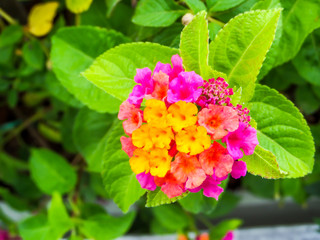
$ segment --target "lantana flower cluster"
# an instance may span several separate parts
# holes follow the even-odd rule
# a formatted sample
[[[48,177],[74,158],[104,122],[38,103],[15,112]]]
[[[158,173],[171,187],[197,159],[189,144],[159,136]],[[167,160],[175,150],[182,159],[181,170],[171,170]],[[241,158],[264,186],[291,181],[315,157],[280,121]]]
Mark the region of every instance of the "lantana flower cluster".
[[[177,54],[171,58],[172,65],[158,62],[153,72],[148,68],[138,69],[134,79],[137,84],[133,89],[127,100],[121,104],[118,119],[123,120],[123,127],[127,136],[121,136],[122,149],[128,154],[131,167],[142,188],[153,191],[158,187],[170,198],[176,197],[187,191],[196,192],[202,190],[205,196],[217,199],[224,189],[218,185],[230,175],[234,178],[239,178],[246,175],[246,163],[240,160],[243,156],[253,154],[255,147],[258,143],[256,131],[250,124],[249,110],[239,105],[233,107],[230,98],[233,94],[233,89],[228,87],[228,83],[222,78],[205,80],[193,71],[187,72],[183,69],[182,60]]]

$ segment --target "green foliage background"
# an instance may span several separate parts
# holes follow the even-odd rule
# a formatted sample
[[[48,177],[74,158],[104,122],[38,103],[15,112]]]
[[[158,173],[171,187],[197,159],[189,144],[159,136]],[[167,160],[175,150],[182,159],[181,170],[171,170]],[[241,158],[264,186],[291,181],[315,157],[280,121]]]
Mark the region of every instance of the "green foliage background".
[[[127,232],[157,234],[193,231],[197,232],[197,223],[204,222],[210,230],[211,239],[221,239],[227,231],[238,227],[242,221],[236,219],[225,221],[216,226],[211,225],[209,221],[225,215],[234,209],[240,200],[235,191],[245,189],[260,197],[282,199],[290,197],[303,206],[310,196],[320,196],[320,177],[319,152],[313,153],[320,148],[320,0],[150,0],[131,1],[127,0],[59,1],[59,7],[50,33],[43,37],[34,37],[27,30],[27,17],[31,9],[36,3],[49,1],[13,0],[10,4],[0,2],[0,198],[6,207],[0,206],[0,227],[9,231],[12,236],[19,236],[27,240],[36,239],[55,240],[64,236],[70,239],[92,238],[100,240],[117,238]],[[256,123],[260,145],[253,155],[245,157],[249,173],[241,181],[227,180],[222,183],[227,188],[219,201],[204,197],[201,193],[187,194],[178,199],[169,199],[160,191],[146,193],[140,186],[130,168],[127,155],[122,151],[119,138],[123,133],[121,124],[116,117],[119,106],[126,98],[134,85],[133,79],[136,68],[148,67],[153,68],[158,61],[169,63],[172,55],[179,53],[187,70],[193,70],[206,79],[223,75],[239,96],[232,101],[248,106]],[[8,207],[18,212],[27,211],[28,217],[17,222],[4,210]],[[115,205],[125,213],[110,211],[109,204]],[[161,204],[176,202],[167,206]]]

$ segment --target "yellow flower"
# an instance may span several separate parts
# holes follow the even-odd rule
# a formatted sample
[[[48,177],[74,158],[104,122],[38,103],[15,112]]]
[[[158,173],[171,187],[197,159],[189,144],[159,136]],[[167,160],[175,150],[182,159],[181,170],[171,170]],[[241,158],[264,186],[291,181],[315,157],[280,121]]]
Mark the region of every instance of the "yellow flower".
[[[150,169],[149,164],[150,155],[148,152],[141,149],[136,149],[133,154],[133,158],[132,156],[129,161],[132,170],[135,174],[139,174],[143,172],[144,172],[148,173]]]
[[[146,151],[142,149],[136,149],[134,152],[133,157],[131,157],[129,161],[132,170],[135,174],[139,174],[143,172],[148,173],[152,174],[150,175],[160,177],[164,177],[169,170],[170,170],[170,166],[172,157],[168,155],[168,150],[164,149],[155,148],[150,150],[150,152]]]
[[[198,110],[195,104],[182,101],[180,101],[173,104],[168,108],[168,113],[169,111],[167,118],[169,125],[173,127],[174,131],[178,132],[182,130],[182,128],[185,128],[194,125],[197,121],[197,116],[194,116],[197,114]]]
[[[169,170],[170,170],[171,162],[172,157],[170,156],[169,155],[167,150],[165,149],[153,149],[150,153],[150,172],[152,176],[163,177],[164,177]]]
[[[146,150],[150,150],[153,146],[153,144],[152,140],[150,136],[150,127],[148,124],[144,124],[139,128],[133,131],[132,134],[132,141],[133,145],[139,148],[142,148]]]
[[[194,125],[186,128],[178,133],[176,136],[176,140],[177,148],[178,151],[186,153],[190,153],[190,155],[195,155],[200,153],[209,148],[211,144],[211,140],[209,135],[207,133],[206,129],[202,126],[198,126]]]
[[[159,148],[164,148],[169,149],[170,147],[171,140],[174,140],[174,135],[172,131],[171,127],[163,128],[158,128],[154,127],[150,129],[150,134],[153,144],[153,146]]]
[[[154,99],[150,99],[146,101],[146,107],[144,111],[144,120],[151,126],[155,126],[160,128],[165,127],[167,127],[167,120],[166,118],[168,113],[167,110],[165,103],[162,101]]]
[[[47,2],[45,3],[41,3],[37,4],[32,8],[28,17],[28,29],[30,33],[38,37],[44,36],[44,35],[48,34],[51,30],[53,25],[53,21],[59,4],[58,2]]]

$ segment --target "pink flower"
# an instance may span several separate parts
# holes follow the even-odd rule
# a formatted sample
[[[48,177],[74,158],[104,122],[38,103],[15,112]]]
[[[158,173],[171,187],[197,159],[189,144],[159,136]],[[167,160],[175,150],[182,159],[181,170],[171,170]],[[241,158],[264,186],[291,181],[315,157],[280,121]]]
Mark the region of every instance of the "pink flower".
[[[234,161],[233,168],[232,166],[231,176],[235,179],[237,179],[241,177],[241,176],[245,176],[247,171],[246,163],[242,161]]]
[[[255,146],[259,144],[257,137],[257,130],[252,127],[251,126],[241,122],[238,127],[235,131],[231,132],[222,139],[222,142],[226,142],[227,148],[229,153],[235,160],[243,157],[243,153],[240,149],[244,151],[245,155],[250,155],[254,153]]]
[[[227,149],[225,149],[222,145],[217,142],[214,142],[210,147],[210,148],[201,153],[200,152],[199,159],[202,167],[207,175],[211,175],[215,174],[215,176],[219,177],[223,177],[227,175],[231,172],[234,160],[233,159],[228,153]]]
[[[154,191],[156,188],[157,187],[155,183],[154,178],[150,173],[147,173],[147,174],[143,172],[144,173],[137,174],[136,177],[140,184],[142,188],[152,191]]]
[[[124,101],[120,106],[118,117],[119,120],[127,120],[123,122],[123,127],[126,134],[131,135],[133,131],[137,129],[141,126],[143,117],[142,114],[143,112],[138,108],[134,105],[129,103],[128,101]]]
[[[234,235],[233,231],[231,231],[227,232],[227,234],[221,239],[224,240],[233,240],[234,239]]]
[[[140,107],[140,106],[145,95],[150,94],[153,92],[153,81],[151,77],[152,72],[148,67],[141,69],[136,69],[137,72],[134,78],[134,81],[139,84],[142,84],[140,85],[135,85],[135,86],[129,96],[128,101],[131,104],[136,105]]]
[[[131,158],[133,155],[133,153],[136,148],[133,144],[132,141],[133,140],[129,137],[121,136],[120,140],[122,145],[122,150]]]
[[[175,78],[169,83],[168,97],[167,98],[168,102],[173,103],[177,102],[181,100],[187,102],[196,102],[202,92],[202,89],[197,89],[202,86],[204,82],[202,78],[193,71],[191,72],[182,72]]]
[[[236,111],[230,107],[226,106],[220,106],[209,104],[208,108],[203,108],[198,114],[198,121],[199,125],[204,126],[207,130],[207,132],[211,135],[214,140],[219,139],[225,136],[230,132],[234,131],[238,128],[239,124],[239,119],[238,115]]]
[[[176,177],[169,171],[166,175],[166,176],[162,178],[158,177],[155,177],[155,181],[156,185],[161,187],[161,191],[165,193],[169,198],[171,198],[179,196],[187,190],[184,188],[184,184],[176,179]]]
[[[199,192],[202,188],[203,190],[203,194],[207,197],[211,197],[216,199],[217,201],[219,196],[223,191],[223,188],[217,185],[222,183],[220,182],[225,179],[221,179],[217,178],[214,176],[207,176],[207,177],[205,180],[199,187],[191,189],[188,189],[188,191],[193,192]]]

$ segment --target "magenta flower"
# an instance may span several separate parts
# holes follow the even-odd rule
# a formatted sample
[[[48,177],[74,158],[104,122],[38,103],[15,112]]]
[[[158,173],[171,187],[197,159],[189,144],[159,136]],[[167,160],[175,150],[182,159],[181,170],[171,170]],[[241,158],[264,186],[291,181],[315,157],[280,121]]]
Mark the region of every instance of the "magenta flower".
[[[239,159],[243,157],[243,153],[240,149],[244,151],[245,155],[250,155],[254,153],[255,146],[259,144],[257,137],[257,133],[256,129],[255,129],[249,125],[247,127],[247,123],[240,122],[238,129],[233,132],[229,132],[222,140],[222,142],[226,142],[228,152],[235,160]]]
[[[144,173],[137,174],[136,177],[140,184],[142,188],[152,191],[154,191],[156,188],[157,187],[154,181],[154,177],[149,173],[147,173],[147,174],[143,172]]]
[[[231,175],[234,179],[237,179],[241,177],[246,175],[247,170],[246,163],[242,161],[234,161],[232,168]]]
[[[169,77],[172,72],[172,68],[170,64],[166,64],[159,62],[158,61],[153,72],[153,75],[161,71],[162,72],[168,75]]]
[[[199,187],[191,189],[188,189],[188,191],[193,192],[199,192],[202,188],[203,190],[203,194],[207,197],[211,197],[216,199],[217,201],[219,196],[223,191],[223,188],[217,185],[220,184],[222,180],[226,179],[227,175],[225,178],[217,178],[214,176],[207,176],[207,178],[205,180]]]
[[[7,231],[0,229],[0,240],[9,240],[10,236],[9,238],[9,233]]]
[[[197,89],[202,86],[204,82],[201,76],[197,75],[194,71],[191,72],[181,72],[178,76],[178,77],[172,80],[169,84],[168,96],[167,97],[168,102],[173,103],[177,102],[181,100],[187,102],[196,102],[202,92],[202,89]]]
[[[140,85],[135,85],[135,86],[129,96],[128,100],[130,104],[137,105],[139,108],[145,95],[150,94],[153,92],[153,81],[151,76],[152,72],[148,67],[141,69],[136,69],[137,72],[134,78],[134,81],[139,84],[142,84]]]
[[[171,57],[172,67],[172,72],[170,74],[170,80],[172,80],[178,77],[178,75],[182,72],[184,72],[183,65],[182,66],[182,61],[181,57],[177,54]]]
[[[224,240],[233,240],[234,239],[234,235],[233,231],[228,231],[226,235],[221,239]]]

